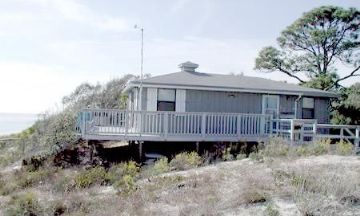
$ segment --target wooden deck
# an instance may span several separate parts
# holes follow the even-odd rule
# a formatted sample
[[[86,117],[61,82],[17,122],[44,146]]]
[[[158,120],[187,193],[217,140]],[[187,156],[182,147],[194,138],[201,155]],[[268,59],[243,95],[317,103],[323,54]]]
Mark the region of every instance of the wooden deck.
[[[106,110],[104,109],[86,109],[79,115],[77,130],[85,140],[116,140],[139,141],[236,141],[259,141],[269,136],[271,119],[271,115],[251,114],[213,113],[205,113],[187,112],[183,113],[175,112],[160,112],[138,111]]]
[[[103,109],[85,109],[80,113],[77,125],[77,131],[82,138],[88,140],[154,141],[184,141],[195,142],[206,141],[210,142],[215,141],[231,142],[244,141],[263,141],[272,136],[279,136],[289,140],[292,143],[300,143],[309,142],[318,139],[340,139],[349,141],[359,148],[359,136],[360,126],[322,124],[318,124],[316,119],[273,119],[270,115],[254,114],[190,112],[186,112],[134,111]]]

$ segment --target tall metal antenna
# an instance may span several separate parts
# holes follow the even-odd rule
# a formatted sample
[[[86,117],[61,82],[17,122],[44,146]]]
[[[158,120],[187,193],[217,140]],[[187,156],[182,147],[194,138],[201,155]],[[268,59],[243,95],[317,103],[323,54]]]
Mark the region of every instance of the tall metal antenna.
[[[139,99],[139,103],[138,101],[139,106],[139,110],[142,111],[142,98],[143,82],[143,66],[144,50],[144,44],[143,40],[144,36],[144,31],[143,27],[140,27],[136,25],[133,27],[136,29],[140,29],[141,33],[141,67],[140,76],[140,80],[139,95],[140,93]]]

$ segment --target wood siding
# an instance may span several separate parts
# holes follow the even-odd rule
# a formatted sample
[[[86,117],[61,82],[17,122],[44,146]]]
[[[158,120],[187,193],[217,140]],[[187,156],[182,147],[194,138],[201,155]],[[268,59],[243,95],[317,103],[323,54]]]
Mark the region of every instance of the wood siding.
[[[262,94],[231,92],[211,91],[197,90],[186,90],[185,105],[185,112],[213,112],[236,113],[249,113],[262,114]],[[329,104],[330,102],[329,98],[315,98],[315,118],[318,119],[318,123],[326,124],[330,122],[330,117]],[[295,101],[299,96],[287,95],[280,95],[280,118],[281,118],[287,115],[294,115],[295,109]],[[143,88],[142,106],[143,110],[147,110],[147,88]],[[302,100],[298,100],[298,104],[296,118],[301,119],[302,117]]]
[[[262,111],[262,96],[259,94],[246,93],[228,92],[213,91],[191,90],[187,90],[186,97],[186,112],[215,112],[238,113],[255,113],[260,114]]]
[[[315,108],[314,112],[315,117],[318,121],[318,123],[323,124],[330,123],[330,109],[329,111],[330,105],[330,100],[327,98],[315,98]]]

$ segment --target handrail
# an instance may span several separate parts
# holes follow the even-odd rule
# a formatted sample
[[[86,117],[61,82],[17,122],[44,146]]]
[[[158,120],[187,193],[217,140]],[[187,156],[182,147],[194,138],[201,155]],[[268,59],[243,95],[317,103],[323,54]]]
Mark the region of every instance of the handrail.
[[[325,124],[318,124],[318,127],[327,128],[348,128],[353,129],[360,128],[360,125],[341,125]]]
[[[270,132],[270,125],[271,115],[265,114],[233,113],[197,112],[179,112],[157,111],[134,111],[110,109],[92,109],[88,108],[81,112],[82,118],[81,131],[83,136],[90,134],[105,134],[122,135],[126,138],[132,135],[142,136],[143,135],[153,135],[165,137],[172,136],[197,136],[205,138],[208,136],[227,136],[240,137],[245,135],[252,136],[262,136]]]
[[[269,114],[249,113],[236,113],[218,112],[188,112],[162,111],[133,111],[129,110],[111,109],[92,108],[85,108],[80,111],[103,111],[108,112],[106,111],[113,112],[126,112],[139,113],[143,112],[150,113],[157,113],[159,114],[164,113],[183,114],[204,114],[202,113],[209,114],[214,114],[233,115],[239,115],[258,116],[272,116]]]
[[[360,139],[360,126],[354,125],[342,125],[318,124],[317,119],[273,119],[271,115],[267,114],[235,113],[209,112],[181,112],[159,111],[135,111],[111,109],[99,109],[87,108],[82,110],[77,127],[84,138],[89,135],[98,136],[108,135],[115,136],[122,136],[123,139],[131,139],[134,137],[159,137],[165,140],[176,136],[180,141],[182,137],[190,139],[196,138],[196,140],[210,140],[210,137],[217,137],[218,139],[231,137],[232,140],[239,140],[243,137],[268,137],[274,135],[281,136],[290,140],[291,143],[312,141],[318,138],[343,139],[350,140],[358,146]]]

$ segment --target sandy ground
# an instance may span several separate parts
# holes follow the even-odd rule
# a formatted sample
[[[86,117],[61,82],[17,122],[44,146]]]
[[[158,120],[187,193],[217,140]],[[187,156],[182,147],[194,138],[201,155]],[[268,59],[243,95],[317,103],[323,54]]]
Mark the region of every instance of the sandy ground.
[[[358,156],[346,156],[325,155],[321,156],[313,156],[291,160],[275,160],[269,163],[261,163],[248,159],[219,163],[185,171],[173,172],[150,178],[137,181],[138,189],[135,194],[125,198],[118,195],[116,190],[111,186],[98,186],[80,191],[76,191],[71,194],[57,194],[50,190],[48,185],[29,189],[38,194],[39,199],[45,202],[50,200],[63,199],[71,201],[71,197],[80,196],[100,204],[91,210],[87,215],[203,215],[262,215],[269,204],[275,207],[281,215],[301,215],[297,205],[291,197],[285,195],[274,187],[274,178],[272,174],[274,170],[304,167],[332,167],[337,166],[346,171],[359,172],[360,160]],[[258,188],[270,194],[270,198],[264,202],[248,204],[244,200],[249,189]],[[1,174],[7,174],[21,167],[18,162],[1,170]],[[6,203],[10,197],[0,196],[0,203]],[[181,180],[167,182],[167,180],[177,178]],[[70,176],[73,171],[67,170]]]

